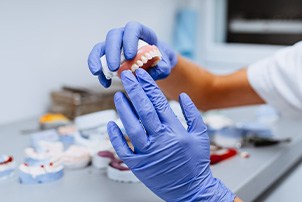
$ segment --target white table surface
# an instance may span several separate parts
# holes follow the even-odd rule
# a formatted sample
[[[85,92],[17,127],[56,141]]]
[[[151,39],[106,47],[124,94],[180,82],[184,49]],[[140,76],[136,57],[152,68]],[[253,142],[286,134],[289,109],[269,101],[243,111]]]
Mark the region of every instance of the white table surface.
[[[34,202],[62,202],[81,202],[85,201],[90,202],[117,202],[138,201],[151,202],[162,201],[150,191],[141,183],[135,184],[129,184],[114,182],[107,178],[104,171],[99,171],[91,167],[85,169],[72,171],[66,169],[65,176],[60,180],[49,184],[29,185],[22,185],[18,183],[17,177],[11,179],[7,181],[0,182],[0,201],[11,202],[27,201]],[[246,201],[250,201],[254,200],[274,183],[278,179],[288,171],[291,167],[297,163],[302,155],[302,136],[301,132],[302,126],[301,122],[297,121],[290,121],[278,120],[272,127],[274,133],[279,137],[292,137],[293,141],[288,144],[283,144],[275,146],[263,148],[250,148],[244,149],[252,155],[249,159],[243,159],[238,156],[211,167],[215,176],[223,180],[226,185],[239,196]],[[37,119],[28,120],[0,126],[0,154],[12,154],[16,159],[17,163],[21,163],[24,157],[24,148],[29,145],[29,135],[22,135],[19,131],[37,127]],[[236,120],[250,120],[254,118],[255,107],[224,110],[224,113]]]

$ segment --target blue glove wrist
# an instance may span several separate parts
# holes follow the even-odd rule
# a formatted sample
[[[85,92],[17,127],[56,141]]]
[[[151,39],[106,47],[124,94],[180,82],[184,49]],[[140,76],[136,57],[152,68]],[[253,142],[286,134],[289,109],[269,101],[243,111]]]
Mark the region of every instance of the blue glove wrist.
[[[200,189],[192,198],[192,199],[188,201],[198,201],[217,202],[233,202],[236,196],[235,194],[226,187],[222,181],[216,178],[212,177],[211,180],[211,182],[205,182],[205,184],[209,185],[204,189]]]
[[[189,97],[185,94],[181,94],[179,100],[182,111],[187,123],[187,129],[184,127],[172,110],[165,97],[149,74],[144,70],[140,68],[136,70],[136,77],[129,71],[123,71],[121,75],[122,82],[129,97],[129,99],[122,93],[115,94],[115,106],[123,124],[126,132],[134,147],[134,152],[130,149],[120,129],[115,123],[111,122],[108,125],[108,133],[113,146],[121,159],[144,184],[157,195],[166,201],[230,201],[234,199],[234,196],[220,181],[213,177],[210,168],[210,144],[206,126],[201,117],[199,112]]]

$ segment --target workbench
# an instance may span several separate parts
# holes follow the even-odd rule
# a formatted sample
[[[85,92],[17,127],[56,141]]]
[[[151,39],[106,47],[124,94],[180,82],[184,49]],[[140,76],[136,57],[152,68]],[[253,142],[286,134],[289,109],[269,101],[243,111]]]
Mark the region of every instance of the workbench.
[[[81,202],[85,201],[90,202],[130,202],[138,201],[151,202],[162,201],[141,183],[131,183],[131,184],[115,182],[108,179],[104,171],[97,170],[91,166],[84,169],[78,170],[66,170],[63,178],[58,181],[49,184],[27,185],[19,184],[17,175],[5,181],[0,181],[0,201],[7,202],[17,202],[21,201],[36,202],[70,202]],[[289,121],[280,119],[271,126],[274,134],[278,137],[292,137],[292,142],[264,148],[245,148],[244,151],[250,152],[250,158],[246,159],[237,156],[216,165],[212,166],[213,175],[220,179],[233,191],[245,201],[253,201],[296,164],[302,155],[302,134],[298,132],[301,131],[302,127],[301,121]],[[23,163],[24,155],[24,150],[29,144],[30,136],[22,134],[21,131],[29,129],[38,128],[38,120],[36,118],[0,126],[0,154],[6,154],[15,156],[17,164]],[[243,107],[219,111],[237,121],[247,121],[255,119],[255,107]]]

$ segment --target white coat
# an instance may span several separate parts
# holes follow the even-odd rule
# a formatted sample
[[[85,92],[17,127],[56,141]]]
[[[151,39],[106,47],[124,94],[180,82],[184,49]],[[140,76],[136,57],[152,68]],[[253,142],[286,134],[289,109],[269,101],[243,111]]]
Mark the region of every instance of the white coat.
[[[293,118],[302,118],[302,41],[292,46],[282,49],[277,52],[272,56],[264,59],[249,66],[247,72],[249,81],[253,89],[257,92],[259,96],[263,99],[270,105],[276,109],[282,116]]]

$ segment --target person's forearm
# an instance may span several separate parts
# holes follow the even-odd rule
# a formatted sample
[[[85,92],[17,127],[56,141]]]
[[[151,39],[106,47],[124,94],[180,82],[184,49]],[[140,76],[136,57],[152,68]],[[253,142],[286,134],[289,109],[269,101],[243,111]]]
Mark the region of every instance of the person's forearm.
[[[235,197],[234,202],[243,202],[239,197]]]
[[[231,74],[222,76],[213,74],[184,58],[178,55],[178,63],[172,70],[170,75],[165,79],[157,82],[168,98],[177,100],[178,96],[181,92],[185,92],[190,95],[194,102],[200,110],[205,111],[205,110],[229,107],[265,103],[252,88],[249,83],[247,78],[246,69],[242,69]]]

